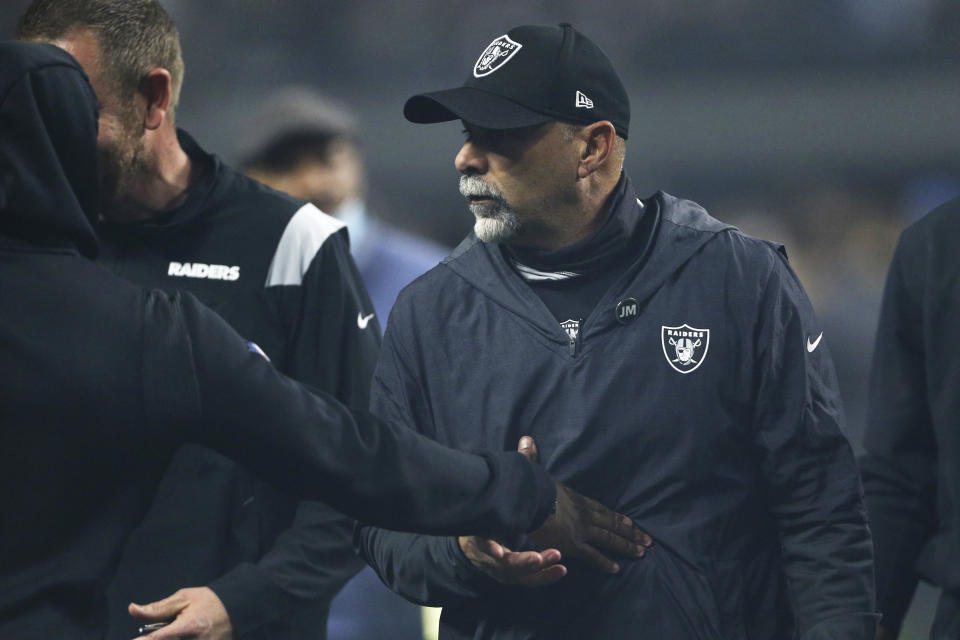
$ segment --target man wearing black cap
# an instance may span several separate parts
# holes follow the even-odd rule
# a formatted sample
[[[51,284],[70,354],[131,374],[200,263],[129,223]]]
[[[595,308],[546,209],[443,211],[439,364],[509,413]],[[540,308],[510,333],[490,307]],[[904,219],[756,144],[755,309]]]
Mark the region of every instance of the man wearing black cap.
[[[509,447],[524,432],[534,436],[543,465],[573,486],[644,524],[656,542],[643,559],[623,559],[619,576],[604,575],[549,555],[527,560],[536,543],[523,536],[508,540],[412,536],[364,526],[359,546],[386,582],[412,600],[443,606],[440,638],[662,638],[690,640],[728,638],[755,640],[873,638],[875,624],[871,545],[853,453],[842,431],[843,416],[832,364],[812,309],[780,246],[745,236],[692,203],[661,192],[639,200],[622,168],[630,115],[627,95],[610,62],[595,44],[568,25],[557,27],[518,26],[483,49],[463,87],[412,97],[404,113],[413,122],[463,121],[467,138],[455,159],[461,190],[477,220],[473,232],[448,259],[402,292],[391,315],[373,385],[373,409],[442,442],[472,450]]]

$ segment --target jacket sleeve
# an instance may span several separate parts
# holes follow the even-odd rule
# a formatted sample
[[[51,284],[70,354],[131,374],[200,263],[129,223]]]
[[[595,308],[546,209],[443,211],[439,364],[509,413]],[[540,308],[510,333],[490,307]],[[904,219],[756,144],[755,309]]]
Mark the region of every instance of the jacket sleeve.
[[[813,310],[800,284],[781,253],[777,252],[762,298],[756,343],[757,399],[754,430],[770,507],[779,531],[788,591],[801,640],[853,639],[873,640],[876,621],[873,580],[872,545],[864,508],[860,480],[852,449],[842,430],[843,415],[834,369]]]
[[[910,279],[920,279],[923,269],[909,269],[908,235],[899,244],[888,274],[877,333],[869,387],[868,420],[865,439],[867,453],[862,462],[865,493],[875,544],[878,600],[883,617],[882,624],[895,632],[899,630],[917,584],[915,564],[922,549],[929,541],[937,525],[936,497],[937,459],[933,423],[927,402],[926,368],[921,327],[925,326],[922,316],[922,283]]]
[[[450,449],[398,425],[393,425],[361,409],[348,409],[328,393],[312,391],[280,373],[247,342],[234,332],[221,318],[187,294],[176,294],[170,305],[154,305],[149,322],[153,325],[151,340],[177,351],[155,355],[164,362],[145,362],[161,369],[173,359],[181,363],[172,374],[181,393],[192,395],[199,407],[195,418],[164,427],[156,436],[206,445],[243,464],[260,477],[301,496],[324,501],[353,518],[392,529],[442,535],[467,535],[481,530],[514,535],[538,528],[551,512],[556,498],[555,483],[548,473],[516,453],[471,454]]]
[[[411,601],[430,606],[448,606],[457,601],[478,597],[484,588],[492,586],[493,581],[476,570],[462,552],[456,538],[414,534],[361,525],[357,530],[356,542],[358,551],[390,589]],[[411,368],[414,362],[404,351],[399,337],[406,325],[402,304],[394,308],[384,340],[371,391],[371,411],[392,423],[432,436],[433,430],[426,400]]]
[[[283,333],[287,338],[282,361],[277,364],[288,376],[331,394],[346,405],[365,407],[368,401],[370,381],[379,348],[379,330],[375,317],[359,322],[373,309],[349,252],[345,233],[342,229],[325,239],[311,260],[299,283],[290,282],[268,286],[265,293],[274,304]],[[351,545],[353,520],[320,501],[302,501],[297,504],[293,522],[272,541],[272,545],[256,563],[242,563],[210,583],[229,613],[234,630],[240,636],[311,602],[329,602],[364,564]]]

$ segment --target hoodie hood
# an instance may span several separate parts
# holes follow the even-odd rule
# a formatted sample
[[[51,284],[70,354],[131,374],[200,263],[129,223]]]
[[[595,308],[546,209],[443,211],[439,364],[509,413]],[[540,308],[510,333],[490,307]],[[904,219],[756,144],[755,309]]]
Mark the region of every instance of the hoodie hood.
[[[86,257],[95,258],[98,247],[92,223],[96,218],[98,197],[97,150],[98,102],[83,69],[68,53],[52,45],[14,41],[0,42],[0,235],[10,236],[47,247],[76,248]]]

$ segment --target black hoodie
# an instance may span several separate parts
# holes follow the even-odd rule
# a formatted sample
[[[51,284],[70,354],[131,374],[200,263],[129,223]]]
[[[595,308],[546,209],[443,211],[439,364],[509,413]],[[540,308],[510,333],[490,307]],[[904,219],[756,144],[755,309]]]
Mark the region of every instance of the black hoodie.
[[[389,527],[451,534],[491,530],[524,531],[540,524],[554,504],[555,490],[550,477],[515,453],[480,457],[449,451],[402,428],[393,428],[362,412],[350,413],[326,393],[312,394],[280,374],[246,341],[192,297],[144,290],[122,281],[92,262],[98,247],[90,222],[96,208],[96,99],[80,67],[67,53],[48,45],[0,42],[0,638],[102,638],[105,614],[103,590],[124,539],[142,515],[174,447],[183,440],[208,445],[248,466],[266,479],[310,497],[326,500],[344,513]]]

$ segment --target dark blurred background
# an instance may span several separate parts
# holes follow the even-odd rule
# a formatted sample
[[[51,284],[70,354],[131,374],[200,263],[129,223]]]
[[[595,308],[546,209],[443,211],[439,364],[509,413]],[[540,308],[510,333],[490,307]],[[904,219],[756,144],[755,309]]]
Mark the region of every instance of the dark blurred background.
[[[899,230],[935,205],[960,192],[960,126],[953,116],[960,104],[960,2],[949,0],[657,0],[642,2],[405,0],[322,1],[318,0],[164,0],[180,29],[187,71],[177,121],[209,149],[232,162],[257,123],[249,120],[256,105],[280,85],[308,84],[346,103],[362,123],[373,209],[392,222],[452,246],[470,229],[472,219],[457,191],[453,158],[463,139],[459,124],[411,125],[402,118],[402,102],[413,93],[459,85],[487,43],[516,24],[571,22],[607,51],[630,93],[633,111],[626,167],[641,195],[660,189],[698,201],[716,216],[756,235],[783,242],[819,313],[840,375],[853,441],[858,448],[864,425],[866,377],[885,271]],[[930,592],[923,590],[918,597],[904,637],[920,639],[931,615]],[[8,36],[29,0],[1,0],[0,27]]]

